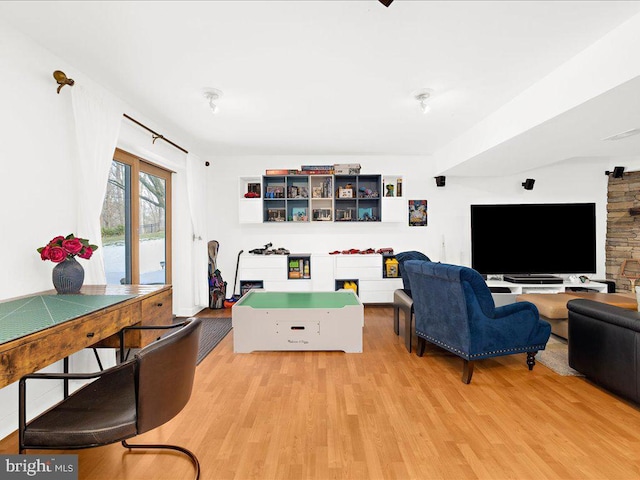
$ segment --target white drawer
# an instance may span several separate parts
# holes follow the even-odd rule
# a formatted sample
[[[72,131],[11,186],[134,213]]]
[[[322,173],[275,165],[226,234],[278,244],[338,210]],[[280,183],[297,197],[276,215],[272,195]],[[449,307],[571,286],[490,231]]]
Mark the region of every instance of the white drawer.
[[[271,291],[294,292],[305,292],[312,291],[312,283],[310,279],[306,279],[295,280],[273,281],[267,281],[265,289]]]
[[[359,297],[362,303],[370,304],[385,303],[393,303],[393,291],[369,291],[360,289]]]
[[[266,269],[268,268],[242,268],[239,274],[239,279],[247,281],[250,280],[286,280],[287,276],[287,271],[284,266],[276,269],[272,268]]]
[[[381,265],[374,267],[345,267],[336,269],[335,275],[337,279],[358,279],[377,280],[382,279],[382,269]]]
[[[249,255],[245,256],[241,256],[241,261],[240,265],[242,269],[249,268],[281,268],[286,269],[287,263],[287,255]]]
[[[347,268],[364,268],[373,267],[378,268],[381,273],[382,269],[382,256],[378,254],[355,254],[351,255],[340,255],[336,256],[336,269]]]

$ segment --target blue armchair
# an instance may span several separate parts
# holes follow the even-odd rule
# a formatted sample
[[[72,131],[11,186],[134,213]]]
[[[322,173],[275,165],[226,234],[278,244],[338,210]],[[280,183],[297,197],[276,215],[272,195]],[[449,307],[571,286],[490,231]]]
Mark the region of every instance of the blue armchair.
[[[417,251],[404,251],[396,254],[395,257],[398,262],[400,274],[403,282],[403,289],[397,289],[394,293],[393,307],[394,311],[394,333],[399,336],[399,323],[400,311],[404,312],[404,327],[405,345],[408,352],[411,352],[412,342],[412,335],[413,305],[413,301],[411,297],[411,288],[409,279],[404,269],[404,263],[409,260],[415,260],[430,261],[429,257],[422,253]]]
[[[496,308],[490,291],[481,275],[468,267],[413,260],[404,263],[404,268],[410,280],[415,314],[416,334],[418,338],[418,356],[423,356],[427,340],[463,358],[464,362],[462,381],[469,384],[473,373],[474,360],[526,352],[529,370],[534,369],[536,352],[545,349],[551,330],[550,323],[540,319],[537,308],[530,302],[520,302]]]

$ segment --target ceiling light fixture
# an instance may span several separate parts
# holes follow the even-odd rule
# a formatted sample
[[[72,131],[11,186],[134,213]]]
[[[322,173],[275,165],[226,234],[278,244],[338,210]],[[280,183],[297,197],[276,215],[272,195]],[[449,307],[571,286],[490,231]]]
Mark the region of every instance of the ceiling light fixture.
[[[222,91],[214,88],[209,88],[204,91],[204,95],[206,99],[207,99],[209,103],[209,107],[210,107],[213,113],[216,113],[218,109],[217,103],[213,103],[217,100],[222,96]]]
[[[613,135],[610,136],[603,139],[605,141],[614,141],[619,140],[635,135],[640,134],[640,128],[635,128],[630,130]]]
[[[432,95],[433,91],[434,90],[426,88],[428,89],[423,89],[418,91],[414,93],[414,98],[419,102],[421,110],[426,115],[430,110],[430,106],[428,103]]]

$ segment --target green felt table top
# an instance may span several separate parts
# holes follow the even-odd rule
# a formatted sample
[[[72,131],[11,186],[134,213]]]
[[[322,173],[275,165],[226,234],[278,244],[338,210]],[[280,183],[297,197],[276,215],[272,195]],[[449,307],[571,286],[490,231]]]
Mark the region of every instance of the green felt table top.
[[[0,343],[4,343],[96,311],[132,298],[137,295],[54,295],[37,295],[0,303]]]
[[[260,309],[267,309],[271,308],[275,309],[290,308],[308,309],[319,308],[342,308],[346,306],[355,306],[360,304],[354,292],[276,292],[250,291],[235,305],[244,306]]]

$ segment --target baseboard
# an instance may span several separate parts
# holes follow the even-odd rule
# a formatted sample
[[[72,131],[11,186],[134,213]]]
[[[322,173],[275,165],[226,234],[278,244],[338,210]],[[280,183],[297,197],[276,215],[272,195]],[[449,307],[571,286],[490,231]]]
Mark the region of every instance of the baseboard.
[[[179,310],[173,312],[175,316],[182,317],[189,317],[194,316],[201,311],[207,307],[203,307],[191,306],[193,307],[177,309]]]

